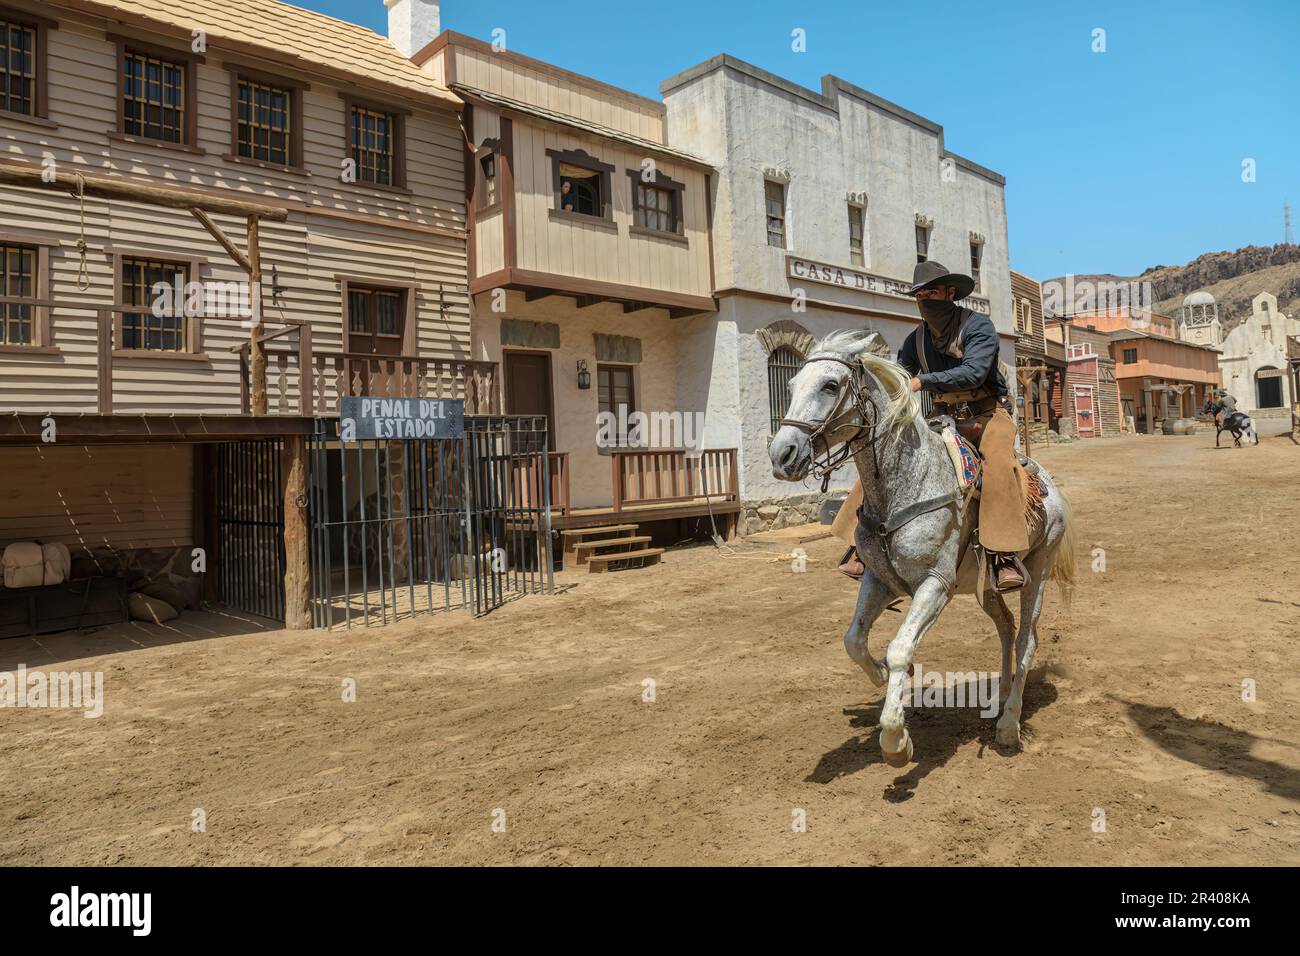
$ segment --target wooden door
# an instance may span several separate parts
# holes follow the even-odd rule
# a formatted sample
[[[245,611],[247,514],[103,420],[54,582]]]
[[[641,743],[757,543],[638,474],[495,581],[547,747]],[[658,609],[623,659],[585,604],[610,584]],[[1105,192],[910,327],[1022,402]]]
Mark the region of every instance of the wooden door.
[[[505,412],[509,415],[544,415],[547,419],[547,428],[551,450],[556,450],[551,365],[550,353],[518,352],[507,351],[503,354],[505,379]]]
[[[1078,437],[1094,437],[1096,433],[1095,406],[1092,386],[1075,386],[1074,393],[1074,406]]]
[[[370,394],[370,371],[382,369],[377,359],[402,356],[406,332],[406,294],[401,290],[357,287],[353,286],[348,289],[348,332],[345,350],[350,353],[348,361],[348,378],[350,383],[360,382],[361,394]]]

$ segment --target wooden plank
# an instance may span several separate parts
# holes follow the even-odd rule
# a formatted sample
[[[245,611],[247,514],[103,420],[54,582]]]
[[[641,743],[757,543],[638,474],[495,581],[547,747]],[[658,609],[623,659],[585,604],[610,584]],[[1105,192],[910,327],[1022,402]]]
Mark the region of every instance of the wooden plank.
[[[285,572],[284,581],[285,613],[285,628],[291,630],[307,630],[312,628],[309,541],[307,521],[307,453],[305,436],[290,436],[285,438],[283,451]]]
[[[605,555],[592,555],[588,559],[589,572],[594,573],[602,573],[608,570],[608,564],[624,561],[640,561],[644,562],[643,566],[660,563],[661,558],[666,549],[660,548],[650,548],[629,552],[621,552]]]

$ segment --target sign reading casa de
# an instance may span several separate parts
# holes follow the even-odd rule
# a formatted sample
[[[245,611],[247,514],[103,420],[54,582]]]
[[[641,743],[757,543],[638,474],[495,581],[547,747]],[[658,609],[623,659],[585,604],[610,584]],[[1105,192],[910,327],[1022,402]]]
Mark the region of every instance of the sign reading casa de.
[[[894,297],[912,299],[908,292],[911,286],[910,282],[879,276],[854,269],[819,262],[794,256],[787,256],[787,274],[789,278],[820,283],[858,291],[889,295]],[[988,315],[992,311],[988,300],[972,296],[962,300],[959,304],[973,311]]]
[[[460,438],[464,436],[464,400],[397,398],[374,398],[349,396],[341,398],[340,417],[343,440],[388,439],[396,440]]]

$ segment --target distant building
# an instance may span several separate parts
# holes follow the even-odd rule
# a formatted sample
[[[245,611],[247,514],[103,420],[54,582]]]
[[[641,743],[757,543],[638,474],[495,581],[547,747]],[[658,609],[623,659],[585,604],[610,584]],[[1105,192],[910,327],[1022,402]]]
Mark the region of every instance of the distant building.
[[[1111,333],[1100,330],[1078,317],[1051,317],[1045,323],[1045,334],[1048,346],[1059,342],[1069,369],[1063,376],[1064,388],[1053,396],[1055,414],[1062,419],[1058,430],[1063,434],[1072,434],[1079,438],[1112,437],[1122,433],[1122,423],[1115,361],[1110,350]]]
[[[1252,301],[1252,314],[1224,337],[1213,297],[1204,292],[1195,292],[1185,298],[1180,333],[1182,340],[1220,348],[1219,364],[1225,389],[1238,400],[1238,408],[1256,414],[1274,409],[1285,409],[1297,401],[1296,384],[1289,374],[1288,343],[1300,333],[1300,322],[1278,311],[1276,295],[1262,291]]]
[[[1067,365],[1062,348],[1051,348],[1045,336],[1043,298],[1041,284],[1028,276],[1011,270],[1012,310],[1016,335],[1015,358],[1019,388],[1025,398],[1022,413],[1030,422],[1032,441],[1045,441],[1048,429],[1060,432],[1060,398],[1066,386],[1065,380]]]

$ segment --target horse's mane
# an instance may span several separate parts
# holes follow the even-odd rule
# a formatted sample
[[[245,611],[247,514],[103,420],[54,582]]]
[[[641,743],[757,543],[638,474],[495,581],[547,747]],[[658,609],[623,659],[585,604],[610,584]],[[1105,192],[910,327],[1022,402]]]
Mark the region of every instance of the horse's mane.
[[[850,361],[857,360],[878,380],[889,400],[889,407],[883,413],[884,422],[891,436],[895,436],[915,419],[920,412],[920,402],[911,388],[911,373],[886,356],[888,350],[878,332],[864,330],[843,330],[831,333],[815,345],[810,356],[831,355]]]

